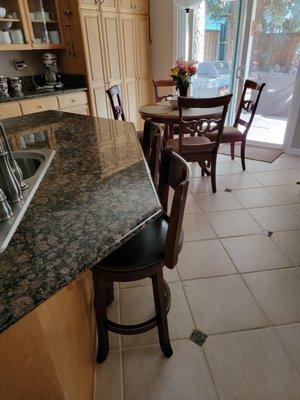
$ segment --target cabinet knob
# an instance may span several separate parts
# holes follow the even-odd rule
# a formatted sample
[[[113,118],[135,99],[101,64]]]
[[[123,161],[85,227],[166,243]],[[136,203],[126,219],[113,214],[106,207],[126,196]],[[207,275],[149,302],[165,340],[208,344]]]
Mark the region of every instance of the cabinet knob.
[[[44,105],[40,105],[36,108],[41,109],[45,108],[44,107]]]
[[[71,99],[71,102],[74,103],[77,101],[75,99]]]

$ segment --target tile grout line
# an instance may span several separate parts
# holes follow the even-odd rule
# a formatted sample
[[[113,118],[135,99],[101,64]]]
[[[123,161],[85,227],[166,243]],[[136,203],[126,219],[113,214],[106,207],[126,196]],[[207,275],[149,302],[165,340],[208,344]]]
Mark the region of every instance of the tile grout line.
[[[284,350],[287,354],[289,358],[294,366],[299,375],[299,379],[300,377],[300,368],[294,360],[288,349],[288,348],[277,331],[276,328],[278,326],[273,326],[272,329],[272,331],[276,337],[277,337],[281,344]]]
[[[204,357],[205,362],[210,376],[217,396],[218,400],[220,400],[220,398],[213,375],[208,362],[203,348],[201,348],[202,353]],[[186,300],[194,325],[194,329],[198,329],[195,320],[190,304],[188,300],[187,294],[186,294],[182,280],[180,279],[180,283]],[[179,278],[180,276],[180,274],[178,270]],[[188,339],[189,341],[189,338]]]

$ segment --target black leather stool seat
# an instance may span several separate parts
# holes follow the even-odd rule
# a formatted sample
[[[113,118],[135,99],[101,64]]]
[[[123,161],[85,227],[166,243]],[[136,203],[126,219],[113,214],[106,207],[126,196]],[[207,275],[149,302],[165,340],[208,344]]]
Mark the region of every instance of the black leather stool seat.
[[[139,232],[120,247],[100,262],[97,266],[97,268],[107,271],[114,272],[132,272],[142,270],[160,263],[164,262],[164,251],[169,224],[168,217],[164,215],[156,220],[149,222],[145,228]],[[182,242],[183,240],[183,232],[182,234]]]

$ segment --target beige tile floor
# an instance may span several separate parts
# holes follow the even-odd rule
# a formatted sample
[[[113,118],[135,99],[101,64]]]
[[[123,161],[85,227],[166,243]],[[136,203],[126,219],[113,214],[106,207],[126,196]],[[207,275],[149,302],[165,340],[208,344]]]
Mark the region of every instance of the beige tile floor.
[[[172,307],[168,317],[174,355],[168,360],[161,354],[156,330],[137,336],[119,338],[111,334],[111,351],[107,360],[103,365],[97,365],[95,392],[95,400],[282,400],[300,400],[300,184],[300,158],[284,154],[272,164],[248,160],[247,172],[241,172],[239,158],[233,161],[223,155],[218,160],[217,194],[212,194],[209,177],[201,178],[201,172],[197,164],[191,165],[192,177],[184,221],[185,242],[176,270],[164,272],[173,296]],[[134,323],[150,316],[154,307],[149,279],[136,283],[121,284],[114,303],[109,311],[111,317],[123,322]],[[201,348],[188,339],[195,328],[207,334],[208,338]],[[232,193],[224,192],[227,188],[232,189]],[[268,231],[273,232],[269,238]]]

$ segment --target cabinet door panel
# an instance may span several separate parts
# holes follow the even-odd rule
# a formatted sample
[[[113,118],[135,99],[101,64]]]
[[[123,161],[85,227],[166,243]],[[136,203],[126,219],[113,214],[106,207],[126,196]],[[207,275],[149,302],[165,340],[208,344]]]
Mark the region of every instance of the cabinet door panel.
[[[135,4],[135,7],[136,11],[140,12],[141,13],[148,13],[148,0],[134,0]]]
[[[96,109],[96,115],[99,117],[108,118],[109,116],[109,105],[107,104],[107,100],[105,90],[104,88],[95,88],[93,91],[93,98]]]
[[[123,63],[123,69],[124,91],[124,99],[127,119],[132,122],[136,125],[137,121],[137,111],[138,105],[137,84],[136,51],[135,23],[135,20],[133,14],[124,14],[120,16],[121,40],[122,45]]]
[[[105,69],[103,61],[102,45],[103,41],[101,27],[101,17],[99,12],[85,10],[81,12],[81,21],[83,38],[85,55],[87,70],[89,90],[91,115],[101,117],[107,117],[108,113],[105,95]]]
[[[150,64],[149,33],[148,16],[136,16],[136,26],[137,44],[138,64],[137,62],[138,70],[138,76],[141,78],[146,78],[146,77],[150,78]]]
[[[124,76],[127,78],[136,78],[136,66],[135,68],[136,63],[135,50],[136,45],[135,40],[135,32],[134,17],[131,15],[125,15],[121,17],[120,22],[121,26],[122,48],[123,52],[124,68]]]
[[[84,33],[86,38],[85,45],[86,54],[89,61],[90,72],[92,81],[104,81],[104,75],[102,57],[101,48],[100,29],[99,18],[96,12],[94,15],[89,14],[83,16],[84,20]]]
[[[121,80],[122,75],[121,71],[122,67],[121,65],[120,46],[120,39],[118,21],[118,17],[116,13],[102,13],[102,22],[104,37],[104,43],[106,55],[106,65],[107,75],[108,81],[119,79]]]
[[[100,2],[101,4],[102,9],[104,9],[105,7],[114,8],[112,9],[116,8],[117,4],[117,0],[103,0]]]
[[[141,15],[135,17],[136,25],[136,39],[137,47],[136,45],[137,57],[137,64],[138,72],[137,70],[138,90],[138,105],[139,107],[143,105],[151,103],[153,99],[152,98],[151,76],[150,63],[150,56],[148,22],[148,17]]]
[[[97,0],[80,0],[79,3],[80,7],[84,8],[88,8],[97,9],[99,8],[99,1]]]
[[[133,1],[135,0],[119,0],[119,7],[120,11],[122,11],[131,12],[133,8]]]
[[[127,112],[127,120],[134,123],[134,124],[137,128],[138,120],[138,106],[137,99],[138,101],[137,89],[137,85],[135,80],[131,81],[129,81],[125,83],[125,91],[127,107],[126,106]]]

